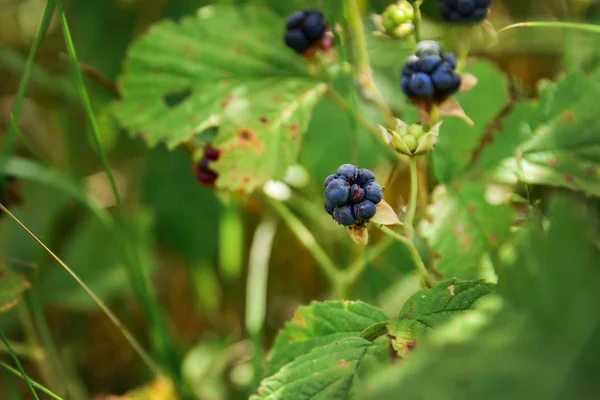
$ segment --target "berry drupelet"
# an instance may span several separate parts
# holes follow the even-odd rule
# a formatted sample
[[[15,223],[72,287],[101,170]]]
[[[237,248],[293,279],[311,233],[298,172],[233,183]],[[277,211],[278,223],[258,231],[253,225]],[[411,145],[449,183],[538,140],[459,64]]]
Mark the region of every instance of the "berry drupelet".
[[[447,21],[453,23],[475,23],[483,21],[487,17],[492,0],[438,0],[438,4],[441,16]]]
[[[368,221],[375,216],[377,209],[376,205],[381,202],[383,197],[382,188],[375,180],[374,173],[367,169],[359,169],[351,164],[344,164],[338,168],[337,172],[327,177],[324,184],[325,188],[325,209],[340,225],[349,226],[360,224]]]
[[[436,102],[441,102],[458,91],[461,83],[461,77],[455,72],[456,62],[456,58],[450,53],[443,53],[438,43],[433,41],[423,41],[418,44],[416,54],[409,57],[402,71],[401,82],[401,87],[404,93],[412,100],[432,100]]]
[[[331,45],[331,41],[326,40],[327,25],[323,15],[320,11],[312,9],[308,9],[303,11],[297,11],[291,14],[287,19],[286,30],[284,38],[286,45],[298,53],[302,54],[319,44],[325,51]]]
[[[218,174],[210,168],[210,164],[215,161],[219,159],[221,155],[221,151],[209,144],[205,146],[204,151],[203,158],[199,162],[195,164],[194,170],[197,181],[206,186],[213,186],[218,178]]]

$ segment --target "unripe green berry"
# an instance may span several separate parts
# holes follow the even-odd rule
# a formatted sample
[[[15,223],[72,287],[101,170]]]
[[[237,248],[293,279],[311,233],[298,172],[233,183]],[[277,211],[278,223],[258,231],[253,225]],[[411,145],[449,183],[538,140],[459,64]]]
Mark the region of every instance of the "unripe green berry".
[[[403,139],[406,145],[411,152],[415,151],[417,147],[418,143],[417,139],[415,137],[408,135],[404,137],[403,138]]]
[[[394,5],[389,9],[388,14],[390,16],[393,22],[398,25],[402,24],[408,20],[406,12],[401,8],[398,6]]]
[[[408,133],[408,126],[404,125],[402,125],[398,127],[397,133],[402,137],[406,136]]]
[[[417,140],[421,138],[424,134],[424,130],[422,126],[417,124],[413,124],[415,125],[411,125],[408,129],[408,135],[412,136]]]
[[[389,13],[384,13],[382,16],[382,25],[386,32],[391,33],[393,32],[396,26],[396,24]]]

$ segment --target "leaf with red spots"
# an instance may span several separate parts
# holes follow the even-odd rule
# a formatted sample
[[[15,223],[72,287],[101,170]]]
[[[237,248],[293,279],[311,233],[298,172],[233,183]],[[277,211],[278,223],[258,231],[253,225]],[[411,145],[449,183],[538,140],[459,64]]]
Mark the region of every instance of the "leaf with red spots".
[[[423,235],[427,238],[435,254],[436,262],[436,267],[445,277],[458,277],[462,279],[468,279],[489,278],[495,275],[489,265],[490,255],[494,260],[494,254],[509,235],[513,219],[513,212],[509,205],[505,204],[495,205],[488,202],[485,197],[485,185],[471,182],[466,182],[459,185],[451,186],[440,186],[435,189],[433,195],[433,202],[428,210],[428,219],[421,224]]]
[[[16,305],[25,291],[29,287],[29,283],[24,278],[24,277],[14,272],[7,267],[0,264],[0,314],[10,309]]]
[[[389,323],[388,330],[392,338],[392,345],[399,355],[403,356],[416,347],[429,330],[437,328],[451,319],[473,308],[474,304],[482,297],[493,291],[494,285],[481,280],[464,281],[454,278],[436,284],[433,288],[421,290],[416,293],[407,300],[399,314],[398,319]]]
[[[575,190],[582,190],[600,197],[600,137],[598,133],[600,126],[600,120],[597,115],[597,100],[600,96],[600,74],[595,74],[589,77],[580,72],[576,72],[569,75],[557,84],[544,86],[539,101],[535,103],[525,102],[518,104],[510,116],[505,119],[502,130],[494,135],[492,144],[484,149],[476,166],[498,179],[512,183],[518,179],[527,183],[566,187]]]
[[[326,89],[326,84],[309,74],[306,61],[283,44],[285,21],[267,9],[256,7],[221,6],[201,7],[196,17],[183,18],[180,22],[166,21],[156,24],[131,47],[119,83],[124,96],[116,113],[123,125],[136,134],[142,134],[151,147],[163,141],[171,148],[191,139],[209,127],[218,126],[219,132],[213,144],[223,151],[222,156],[212,167],[220,174],[216,186],[223,189],[249,192],[270,179],[282,179],[287,167],[296,161],[303,135],[307,128],[312,109]]]
[[[274,373],[286,364],[318,347],[350,337],[359,337],[362,331],[377,323],[386,321],[390,319],[385,313],[374,307],[359,301],[327,301],[322,303],[314,302],[309,306],[304,306],[297,309],[291,321],[287,323],[284,329],[277,337],[270,355],[267,367],[266,376]]]

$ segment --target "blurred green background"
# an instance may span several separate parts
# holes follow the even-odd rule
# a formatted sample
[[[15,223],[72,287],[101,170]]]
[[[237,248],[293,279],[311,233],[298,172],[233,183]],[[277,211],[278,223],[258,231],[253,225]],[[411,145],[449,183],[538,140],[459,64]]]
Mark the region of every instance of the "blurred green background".
[[[75,0],[65,2],[68,20],[98,121],[103,144],[125,203],[127,229],[133,231],[145,274],[149,277],[177,359],[183,361],[183,373],[201,399],[244,398],[251,382],[250,349],[244,326],[246,271],[250,242],[255,229],[267,209],[259,196],[223,205],[212,191],[196,184],[189,156],[181,150],[147,149],[143,141],[121,129],[111,114],[115,99],[111,83],[116,82],[131,42],[162,18],[177,19],[194,13],[199,7],[219,1],[185,0]],[[78,285],[14,223],[4,216],[0,222],[0,261],[27,276],[31,286],[21,304],[0,317],[0,326],[19,347],[25,367],[30,375],[58,393],[72,393],[84,398],[105,394],[120,394],[150,382],[147,371],[117,330]],[[21,179],[15,187],[1,193],[16,215],[89,284],[148,348],[153,339],[149,320],[133,293],[118,240],[98,219],[64,192],[56,190],[52,178],[31,172],[31,179]],[[33,148],[17,147],[17,154],[51,166],[73,182],[79,184],[111,214],[116,212],[98,154],[94,149],[85,114],[80,103],[56,14],[38,56],[19,125]],[[348,135],[355,135],[360,149],[357,164],[387,175],[392,165],[376,142],[326,99],[316,107],[299,160],[311,179],[308,186],[295,190],[293,207],[335,261],[345,265],[360,253],[321,210],[323,178],[354,156]],[[498,47],[476,49],[475,54],[495,66],[481,69],[502,69],[506,76],[509,98],[535,97],[538,81],[576,67],[591,69],[598,64],[600,51],[590,35],[532,30],[507,33]],[[329,297],[327,286],[314,261],[284,224],[279,224],[270,266],[264,349],[268,349],[276,333],[298,305]],[[28,53],[45,5],[45,0],[0,0],[0,134],[9,125],[8,117]],[[415,289],[405,278],[412,267],[400,245],[391,245],[366,271],[363,278],[353,287],[349,298],[370,302],[393,314]],[[600,3],[589,0],[495,0],[490,20],[498,27],[525,20],[551,19],[595,22],[600,19]],[[409,53],[408,48],[369,38],[369,46],[376,81],[395,112],[410,120],[416,114],[406,103],[398,87],[398,68]],[[332,15],[340,0],[250,0],[270,8],[283,17],[296,9],[315,6]],[[25,392],[22,383],[0,371],[2,399],[21,398]],[[406,201],[408,192],[402,176],[392,183],[391,198],[398,202]],[[363,13],[383,11],[389,0],[362,0]],[[433,1],[425,1],[424,12],[429,21],[423,28],[435,36]],[[377,113],[366,104],[359,105],[376,121]],[[37,333],[26,326],[34,320]],[[10,360],[2,347],[1,359]]]

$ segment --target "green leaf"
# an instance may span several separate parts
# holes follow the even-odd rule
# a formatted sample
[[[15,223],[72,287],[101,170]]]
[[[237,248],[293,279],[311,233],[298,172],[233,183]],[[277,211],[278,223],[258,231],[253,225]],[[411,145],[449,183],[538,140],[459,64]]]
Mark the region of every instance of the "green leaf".
[[[478,309],[431,333],[416,352],[403,362],[384,370],[380,370],[367,381],[361,394],[363,399],[390,398],[401,392],[405,398],[518,399],[576,399],[595,398],[598,392],[597,373],[600,368],[597,355],[600,350],[600,317],[596,306],[600,300],[600,274],[597,267],[599,257],[598,240],[598,213],[584,203],[567,202],[563,199],[554,203],[550,209],[549,229],[542,233],[539,224],[533,224],[520,234],[512,261],[504,264],[496,295],[485,298]]]
[[[9,268],[1,264],[0,265],[0,315],[15,306],[18,302],[26,289],[29,288],[29,284],[24,277],[14,272]]]
[[[597,134],[600,123],[596,113],[595,101],[600,95],[600,80],[598,74],[587,78],[583,73],[577,72],[568,76],[555,85],[546,85],[536,106],[526,103],[519,104],[504,124],[504,129],[494,137],[494,143],[484,150],[476,166],[507,182],[517,179],[527,183],[566,187],[575,190],[582,190],[600,197],[600,139]]]
[[[269,358],[266,375],[271,375],[284,366],[298,357],[309,352],[315,348],[349,337],[359,337],[362,331],[377,323],[386,321],[390,319],[385,313],[374,307],[359,301],[327,301],[322,303],[314,302],[309,306],[304,306],[297,309],[292,320],[286,324],[285,328],[277,337]]]
[[[496,251],[509,235],[514,213],[508,204],[496,205],[490,204],[485,198],[485,185],[472,182],[467,182],[450,186],[440,186],[434,191],[433,202],[429,208],[428,212],[430,219],[422,224],[422,233],[429,241],[436,259],[436,267],[445,277],[457,277],[464,279],[490,278],[493,274],[484,263],[487,255],[494,261]]]
[[[473,304],[482,297],[489,294],[495,286],[482,280],[464,281],[454,278],[436,284],[433,288],[421,290],[409,298],[398,315],[398,320],[391,321],[388,330],[393,339],[392,344],[398,352],[405,353],[417,344],[426,335],[428,330],[437,328],[451,319],[472,308]]]
[[[211,126],[220,126],[214,144],[223,150],[222,158],[213,165],[220,176],[216,186],[224,189],[250,191],[268,180],[281,178],[287,167],[296,160],[302,137],[307,128],[312,109],[326,89],[326,84],[310,76],[306,61],[285,46],[282,39],[285,21],[265,8],[225,6],[201,7],[196,17],[182,19],[179,23],[165,21],[158,24],[131,47],[120,83],[123,94],[123,100],[117,114],[122,123],[131,130],[143,134],[150,146],[164,140],[171,148],[187,140]]]
[[[258,394],[250,398],[254,400],[281,399],[292,400],[325,399],[329,400],[350,398],[355,375],[361,363],[373,345],[367,340],[356,337],[341,339],[331,344],[316,348],[311,352],[298,358],[285,366],[274,375],[264,380],[258,390]],[[380,345],[381,350],[386,349]]]
[[[456,118],[446,118],[441,128],[438,142],[432,155],[436,177],[443,183],[449,182],[463,173],[471,162],[473,151],[477,146],[491,119],[503,106],[507,98],[507,85],[506,80],[499,70],[487,62],[479,62],[467,67],[464,71],[477,76],[478,84],[469,92],[458,94],[456,98],[470,118],[474,121],[475,125],[471,127],[461,120]]]

